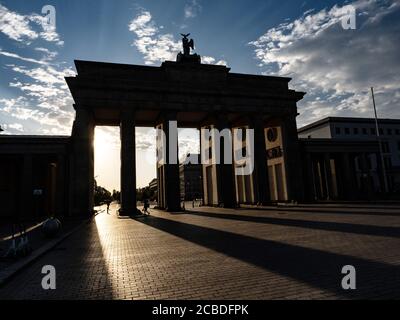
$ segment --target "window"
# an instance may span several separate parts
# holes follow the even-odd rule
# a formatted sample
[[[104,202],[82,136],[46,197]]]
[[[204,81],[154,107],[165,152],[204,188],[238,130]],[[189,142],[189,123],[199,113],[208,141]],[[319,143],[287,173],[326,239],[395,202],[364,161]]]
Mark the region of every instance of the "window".
[[[345,134],[348,135],[350,134],[350,129],[349,128],[345,128]]]
[[[366,128],[362,128],[362,133],[365,135],[369,134],[368,133]]]
[[[382,135],[384,134],[383,130],[381,127],[379,130],[379,134]]]
[[[392,135],[392,129],[387,129],[387,133],[388,135]]]
[[[400,141],[397,142],[398,149],[400,152]]]
[[[396,129],[395,131],[396,135],[400,135],[400,129]]]
[[[336,135],[340,135],[341,133],[341,128],[340,127],[336,127],[335,129],[336,131]]]
[[[353,128],[353,133],[356,135],[358,135],[359,131],[359,129],[357,128]]]
[[[371,131],[371,135],[376,135],[376,129],[375,128],[371,128],[370,131]]]

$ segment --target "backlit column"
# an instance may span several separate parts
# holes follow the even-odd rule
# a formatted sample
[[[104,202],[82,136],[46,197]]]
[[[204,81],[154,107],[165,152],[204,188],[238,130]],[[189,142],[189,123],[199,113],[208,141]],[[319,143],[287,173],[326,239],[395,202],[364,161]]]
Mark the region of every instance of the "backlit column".
[[[87,216],[93,214],[94,200],[94,148],[93,144],[94,136],[94,123],[92,111],[75,105],[76,113],[76,117],[73,125],[72,136],[72,173],[71,177],[72,205],[72,214],[75,216]]]
[[[302,169],[300,154],[297,129],[296,122],[296,115],[291,115],[282,119],[282,123],[283,147],[283,151],[285,162],[286,175],[286,179],[288,198],[289,201],[302,201],[304,197],[303,188],[303,182]]]
[[[252,126],[254,130],[254,163],[255,171],[254,178],[255,186],[256,194],[255,194],[257,203],[261,205],[266,205],[270,200],[269,181],[268,172],[267,153],[265,135],[265,129],[263,120],[259,117],[253,117],[252,122]]]
[[[333,185],[333,180],[331,164],[330,155],[329,153],[324,153],[324,162],[325,176],[326,188],[326,192],[327,200],[331,200],[334,198]]]
[[[234,177],[233,154],[232,150],[233,148],[233,141],[231,138],[230,141],[221,138],[220,143],[220,148],[215,152],[219,152],[220,158],[220,163],[216,167],[217,176],[218,194],[218,200],[219,204],[223,204],[223,207],[228,208],[232,208],[236,207],[236,201],[235,182]],[[230,125],[226,116],[224,115],[218,115],[217,120],[216,127],[221,135],[224,130],[228,130],[232,133]],[[225,152],[225,147],[231,151],[230,159],[226,158],[229,156]]]
[[[341,156],[342,166],[343,172],[342,172],[344,192],[346,200],[353,200],[357,197],[358,189],[355,175],[354,160],[353,156],[351,154],[347,153],[342,153]]]
[[[126,216],[135,215],[137,214],[136,203],[136,168],[135,145],[135,124],[134,113],[131,111],[125,111],[121,113],[120,127],[121,147],[121,204],[120,215]]]
[[[171,212],[181,211],[180,198],[180,182],[179,171],[178,148],[178,139],[177,116],[176,112],[165,112],[162,116],[157,126],[159,137],[157,140],[157,152],[163,154],[158,154],[159,160],[160,160],[157,166],[157,174],[159,186],[159,193],[158,198],[160,207]]]

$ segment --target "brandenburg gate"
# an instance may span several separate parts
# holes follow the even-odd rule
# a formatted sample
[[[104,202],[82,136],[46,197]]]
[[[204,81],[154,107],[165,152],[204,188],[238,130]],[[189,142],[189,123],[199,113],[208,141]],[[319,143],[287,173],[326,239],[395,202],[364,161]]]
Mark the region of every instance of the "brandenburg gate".
[[[194,44],[184,40],[184,53],[179,54],[176,62],[167,61],[158,67],[83,61],[75,61],[77,76],[65,78],[74,99],[76,115],[72,130],[69,175],[69,191],[71,215],[90,215],[93,211],[94,175],[94,149],[93,142],[95,126],[119,126],[121,141],[121,215],[136,215],[136,181],[135,126],[155,127],[164,131],[167,140],[157,139],[157,150],[163,149],[167,151],[177,145],[177,141],[171,141],[168,126],[169,121],[177,121],[179,128],[214,128],[219,129],[250,128],[254,130],[254,172],[248,176],[234,176],[235,163],[203,165],[204,204],[231,208],[242,202],[264,204],[273,200],[300,201],[304,198],[301,164],[296,125],[297,103],[305,94],[289,89],[290,78],[232,73],[226,66],[201,64],[200,56],[188,53],[188,46]],[[180,211],[179,164],[166,162],[157,164],[158,192],[158,206],[169,211]]]

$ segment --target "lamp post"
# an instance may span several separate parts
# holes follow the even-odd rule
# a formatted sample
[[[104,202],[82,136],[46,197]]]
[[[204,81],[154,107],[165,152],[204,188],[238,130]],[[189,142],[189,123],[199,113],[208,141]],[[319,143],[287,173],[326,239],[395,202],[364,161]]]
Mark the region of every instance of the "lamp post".
[[[382,143],[379,130],[380,130],[379,126],[378,121],[376,106],[375,102],[374,91],[373,87],[371,87],[372,98],[373,102],[374,112],[375,117],[376,133],[379,145],[381,162],[382,167],[384,184],[384,187],[386,194],[389,190],[388,185],[388,181],[386,172],[386,168],[384,160]]]

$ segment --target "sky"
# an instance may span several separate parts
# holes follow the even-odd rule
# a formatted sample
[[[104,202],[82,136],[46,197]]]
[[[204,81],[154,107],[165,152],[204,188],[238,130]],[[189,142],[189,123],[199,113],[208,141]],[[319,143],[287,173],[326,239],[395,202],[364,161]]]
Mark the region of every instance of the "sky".
[[[292,77],[290,88],[308,93],[299,105],[298,127],[327,116],[348,116],[373,117],[373,112],[369,89],[374,85],[379,117],[400,118],[400,0],[367,1],[261,0],[156,0],[128,1],[94,0],[42,1],[0,0],[0,124],[5,131],[1,134],[70,135],[74,117],[73,102],[63,77],[75,75],[74,59],[158,66],[165,60],[175,60],[176,54],[181,50],[180,33],[190,33],[195,42],[195,51],[202,56],[203,63],[228,65],[232,72]],[[100,184],[111,190],[119,188],[119,128],[97,127],[95,144],[96,178]],[[146,186],[155,176],[155,132],[150,128],[138,128],[136,140],[137,150],[137,187]],[[198,151],[197,133],[193,131],[179,131],[179,154]],[[352,5],[356,10],[356,28],[347,30],[342,27],[345,5]],[[55,28],[47,27],[42,9],[46,4],[55,7]]]

